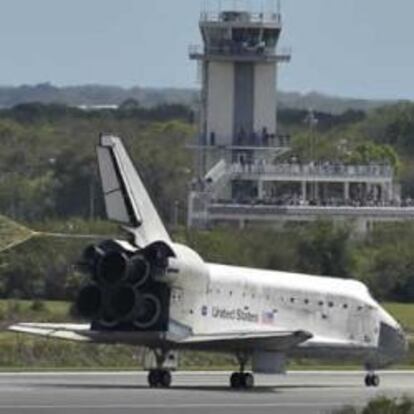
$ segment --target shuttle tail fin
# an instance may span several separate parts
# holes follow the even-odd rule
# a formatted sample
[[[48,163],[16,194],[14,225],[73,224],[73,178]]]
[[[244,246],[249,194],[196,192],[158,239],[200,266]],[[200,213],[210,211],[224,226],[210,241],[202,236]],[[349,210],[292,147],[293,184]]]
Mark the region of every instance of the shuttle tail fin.
[[[108,135],[100,136],[100,140],[97,150],[98,163],[107,215],[108,219],[115,221],[123,225],[134,234],[137,246],[144,247],[151,243],[158,241],[170,242],[170,237],[157,212],[120,138]]]

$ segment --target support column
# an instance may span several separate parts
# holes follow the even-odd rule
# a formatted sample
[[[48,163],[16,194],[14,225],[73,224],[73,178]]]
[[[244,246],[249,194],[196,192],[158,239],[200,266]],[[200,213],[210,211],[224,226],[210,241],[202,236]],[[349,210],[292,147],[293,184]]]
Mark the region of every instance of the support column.
[[[305,181],[304,180],[301,184],[301,193],[302,199],[304,202],[307,201],[307,182]]]
[[[390,196],[390,184],[388,183],[383,183],[381,186],[381,201],[385,203],[385,202],[390,201],[391,197]]]
[[[379,200],[379,192],[380,192],[378,184],[374,184],[376,185],[373,185],[373,198],[375,202],[378,202]]]
[[[350,183],[348,182],[344,182],[344,200],[346,201],[350,199]]]
[[[393,201],[394,196],[393,185],[392,183],[388,183],[387,185],[388,201]]]
[[[265,198],[264,183],[262,180],[259,180],[257,184],[258,186],[258,198],[259,200],[263,200]]]
[[[320,183],[319,182],[315,181],[314,184],[314,194],[313,194],[315,202],[316,201],[320,199],[319,193],[320,185]]]
[[[327,198],[327,187],[328,183],[324,182],[322,183],[321,184],[321,196],[322,202],[326,202]]]

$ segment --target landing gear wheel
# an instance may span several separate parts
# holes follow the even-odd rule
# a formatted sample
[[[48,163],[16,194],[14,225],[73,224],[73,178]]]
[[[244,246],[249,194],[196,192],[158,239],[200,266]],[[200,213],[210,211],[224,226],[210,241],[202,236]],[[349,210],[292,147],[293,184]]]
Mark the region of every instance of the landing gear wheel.
[[[380,379],[378,375],[372,375],[371,382],[371,386],[376,387],[378,387],[380,384]]]
[[[238,372],[235,372],[231,375],[230,380],[230,384],[232,389],[240,389],[242,386],[242,374]]]
[[[168,388],[171,386],[172,378],[170,371],[164,370],[160,372],[160,375],[159,384],[164,388]]]
[[[250,373],[236,372],[231,375],[230,380],[230,384],[232,389],[252,389],[254,386],[254,376]]]
[[[378,375],[374,374],[367,374],[365,378],[365,385],[368,387],[378,387],[380,384],[380,379]]]
[[[254,378],[253,374],[249,373],[244,373],[243,376],[243,385],[245,389],[252,389],[254,386]]]
[[[151,370],[148,374],[148,383],[151,388],[154,388],[158,386],[160,381],[160,379],[159,370]]]
[[[171,386],[172,378],[170,371],[164,370],[154,369],[149,372],[148,377],[148,383],[151,388],[161,387],[164,388],[168,388]]]

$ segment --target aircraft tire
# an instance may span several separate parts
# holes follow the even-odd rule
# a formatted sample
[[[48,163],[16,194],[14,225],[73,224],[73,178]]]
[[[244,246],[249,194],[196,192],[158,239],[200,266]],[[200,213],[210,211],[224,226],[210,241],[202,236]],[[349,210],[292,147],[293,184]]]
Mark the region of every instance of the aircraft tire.
[[[380,383],[380,377],[377,375],[372,375],[371,382],[371,386],[375,387],[379,387]]]
[[[249,373],[244,373],[242,379],[243,379],[242,384],[243,382],[243,388],[247,389],[251,389],[254,388],[254,378],[253,374]]]
[[[242,388],[242,376],[244,375],[238,372],[233,372],[230,378],[230,385],[232,389],[238,389]]]
[[[380,384],[380,378],[378,375],[374,374],[367,374],[365,378],[365,385],[368,387],[378,387]]]
[[[160,372],[159,384],[164,388],[168,388],[171,386],[172,378],[171,372],[166,370],[164,370]]]
[[[155,388],[159,385],[160,379],[160,374],[159,370],[150,370],[148,374],[148,383],[151,388]]]
[[[148,383],[151,388],[158,388],[156,387],[164,388],[168,388],[171,386],[172,378],[171,371],[165,370],[154,369],[148,372]]]

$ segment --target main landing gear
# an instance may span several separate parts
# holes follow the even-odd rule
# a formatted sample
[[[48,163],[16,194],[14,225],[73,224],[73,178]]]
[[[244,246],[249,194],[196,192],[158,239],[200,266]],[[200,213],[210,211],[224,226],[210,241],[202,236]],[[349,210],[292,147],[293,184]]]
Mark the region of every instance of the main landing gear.
[[[171,386],[172,378],[171,372],[167,370],[161,369],[154,369],[149,371],[148,378],[148,383],[151,388],[168,388]]]
[[[237,359],[240,366],[240,371],[232,373],[230,380],[230,385],[232,389],[252,389],[254,386],[254,378],[253,374],[245,372],[245,366],[248,360],[248,355],[244,354],[237,354]]]
[[[378,387],[380,384],[380,378],[378,375],[369,373],[369,374],[366,375],[365,380],[365,385],[368,387]]]
[[[148,383],[151,388],[169,388],[172,382],[172,378],[171,371],[167,369],[163,368],[165,362],[169,351],[163,350],[153,350],[154,356],[155,354],[156,364],[157,368],[149,371],[147,379],[148,379]]]
[[[230,385],[232,389],[252,389],[254,386],[254,378],[253,374],[249,373],[239,372],[235,372],[231,375],[230,380]]]

